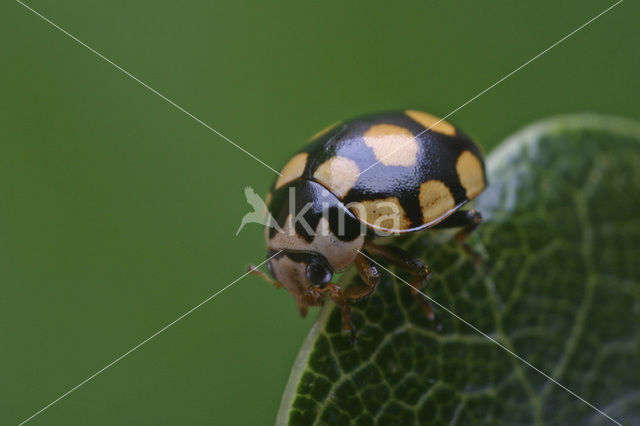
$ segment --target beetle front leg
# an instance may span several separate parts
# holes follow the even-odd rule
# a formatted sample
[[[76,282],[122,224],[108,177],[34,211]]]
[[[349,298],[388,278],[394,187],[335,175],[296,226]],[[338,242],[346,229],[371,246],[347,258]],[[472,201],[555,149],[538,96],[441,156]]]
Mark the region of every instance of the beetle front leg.
[[[339,286],[335,284],[329,284],[322,289],[318,290],[323,293],[328,292],[331,298],[341,310],[342,318],[342,331],[349,331],[351,336],[352,341],[355,342],[355,328],[352,321],[351,317],[350,306],[345,294],[341,291]]]
[[[355,301],[360,300],[370,295],[376,288],[380,280],[380,273],[374,264],[361,253],[358,253],[354,263],[365,285],[366,286],[358,286],[349,288],[344,291],[344,294],[347,299],[351,301]]]
[[[412,293],[421,304],[426,312],[428,318],[434,321],[437,328],[441,327],[433,308],[430,302],[420,291],[425,287],[430,274],[430,270],[428,266],[420,260],[410,255],[406,251],[394,246],[383,246],[369,242],[364,246],[368,252],[386,259],[396,266],[414,275],[413,280],[409,283]]]

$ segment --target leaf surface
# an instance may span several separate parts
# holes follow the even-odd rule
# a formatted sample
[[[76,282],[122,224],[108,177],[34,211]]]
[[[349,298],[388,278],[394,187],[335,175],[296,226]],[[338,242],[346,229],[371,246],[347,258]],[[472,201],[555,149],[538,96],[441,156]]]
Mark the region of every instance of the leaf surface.
[[[508,352],[513,352],[619,422],[626,424],[640,424],[640,173],[640,124],[592,114],[553,118],[529,127],[502,143],[486,160],[490,185],[474,205],[486,219],[468,243],[485,258],[485,268],[477,268],[452,240],[450,231],[428,231],[393,241],[429,264],[433,272],[426,294],[504,346],[505,350],[441,308],[436,308],[443,327],[438,332],[402,281],[385,272],[378,289],[369,299],[353,304],[352,315],[358,332],[355,346],[341,330],[339,309],[329,302],[322,309],[299,354],[283,397],[277,423],[295,425],[406,424],[615,424],[606,417]],[[353,270],[342,277],[342,286],[361,283]],[[409,277],[386,263],[382,263],[407,281]]]

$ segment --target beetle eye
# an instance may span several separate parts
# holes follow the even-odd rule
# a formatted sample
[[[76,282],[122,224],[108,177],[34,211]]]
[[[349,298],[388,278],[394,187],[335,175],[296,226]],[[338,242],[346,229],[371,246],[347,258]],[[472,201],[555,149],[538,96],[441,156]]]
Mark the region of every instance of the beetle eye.
[[[319,262],[311,262],[306,268],[306,275],[309,280],[312,283],[317,286],[322,286],[326,284],[331,280],[332,276],[332,271],[325,265]]]
[[[273,272],[273,267],[270,260],[268,260],[266,266],[267,264],[267,269],[270,274],[273,278],[277,278],[275,276],[274,270]]]

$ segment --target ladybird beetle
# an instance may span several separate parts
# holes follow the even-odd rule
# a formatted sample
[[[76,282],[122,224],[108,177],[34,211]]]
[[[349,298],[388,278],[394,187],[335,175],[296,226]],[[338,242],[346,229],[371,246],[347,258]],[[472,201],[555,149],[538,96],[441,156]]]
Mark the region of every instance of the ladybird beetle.
[[[481,223],[481,215],[474,210],[461,210],[462,206],[482,192],[487,184],[483,156],[480,149],[470,138],[450,124],[428,113],[410,110],[370,115],[333,125],[314,136],[306,146],[285,164],[266,199],[273,224],[264,229],[269,259],[267,267],[273,279],[255,269],[251,270],[276,286],[285,288],[295,297],[301,316],[306,315],[309,306],[321,306],[324,302],[324,295],[328,294],[342,310],[343,329],[355,332],[350,318],[349,303],[366,297],[374,291],[380,279],[378,268],[368,257],[382,258],[415,276],[411,283],[414,294],[423,304],[430,318],[436,319],[429,304],[417,291],[424,286],[430,273],[429,266],[401,249],[390,245],[380,245],[375,237],[408,233],[430,228],[461,228],[455,239],[473,255],[463,240]],[[365,285],[343,289],[330,281],[334,272],[343,270],[355,263]]]

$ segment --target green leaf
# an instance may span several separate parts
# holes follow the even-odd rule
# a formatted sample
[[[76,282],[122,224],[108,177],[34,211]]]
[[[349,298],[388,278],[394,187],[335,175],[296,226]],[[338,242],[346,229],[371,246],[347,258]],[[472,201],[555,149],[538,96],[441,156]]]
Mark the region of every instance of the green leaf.
[[[591,114],[556,118],[532,125],[503,143],[488,158],[489,187],[475,204],[487,220],[469,240],[470,245],[485,258],[485,268],[477,268],[452,240],[449,232],[429,231],[395,241],[431,266],[433,273],[426,294],[622,424],[640,424],[640,214],[640,124]],[[446,311],[436,307],[443,327],[438,332],[404,284],[386,272],[378,289],[369,299],[353,304],[353,317],[358,333],[355,346],[341,330],[339,310],[330,303],[323,307],[299,354],[283,397],[277,423],[295,425],[406,424],[613,424],[609,419]],[[360,282],[353,270],[342,277],[342,286]],[[391,266],[392,272],[407,277]]]

